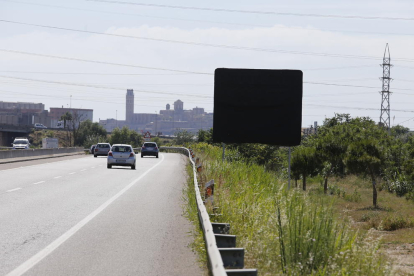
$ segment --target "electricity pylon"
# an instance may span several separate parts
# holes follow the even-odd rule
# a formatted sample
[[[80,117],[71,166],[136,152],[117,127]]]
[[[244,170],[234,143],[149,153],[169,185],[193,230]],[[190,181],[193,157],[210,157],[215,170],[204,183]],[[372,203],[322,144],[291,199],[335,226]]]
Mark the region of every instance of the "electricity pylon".
[[[381,65],[383,68],[382,87],[382,92],[381,90],[382,97],[381,108],[380,123],[389,131],[391,126],[390,123],[390,95],[391,93],[389,89],[390,87],[390,83],[392,79],[390,77],[390,69],[392,66],[390,63],[390,52],[389,47],[387,42],[386,46],[383,59],[383,63]]]

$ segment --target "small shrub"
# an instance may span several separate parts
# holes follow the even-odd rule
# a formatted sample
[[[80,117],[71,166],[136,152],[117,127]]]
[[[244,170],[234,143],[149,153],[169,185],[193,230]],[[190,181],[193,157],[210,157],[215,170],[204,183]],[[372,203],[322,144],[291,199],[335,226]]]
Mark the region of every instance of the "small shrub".
[[[400,216],[396,217],[396,216],[392,217],[387,217],[382,221],[381,230],[388,231],[394,231],[399,229],[410,228],[414,226],[414,222],[410,219],[408,218],[404,218]]]
[[[387,181],[385,182],[388,182],[384,184],[389,192],[394,193],[398,196],[403,196],[409,193],[414,191],[414,187],[413,183],[408,183],[410,182],[406,179],[405,175],[396,173]]]

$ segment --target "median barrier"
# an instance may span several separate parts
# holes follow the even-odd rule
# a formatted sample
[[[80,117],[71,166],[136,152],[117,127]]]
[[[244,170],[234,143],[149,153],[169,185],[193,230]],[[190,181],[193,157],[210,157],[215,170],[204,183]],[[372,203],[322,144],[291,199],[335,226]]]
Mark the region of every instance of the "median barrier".
[[[82,152],[85,150],[82,148],[77,148],[73,147],[75,148],[64,148],[42,149],[32,149],[22,150],[24,149],[18,150],[8,150],[0,151],[0,160],[2,159],[15,158],[22,158],[31,157],[53,155],[72,153]]]

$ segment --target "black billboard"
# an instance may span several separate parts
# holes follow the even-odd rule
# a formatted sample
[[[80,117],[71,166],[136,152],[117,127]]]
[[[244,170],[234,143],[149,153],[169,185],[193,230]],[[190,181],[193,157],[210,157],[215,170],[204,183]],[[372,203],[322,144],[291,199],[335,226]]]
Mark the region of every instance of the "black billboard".
[[[301,136],[302,103],[303,73],[299,70],[278,70],[256,69],[237,69],[217,68],[215,72],[214,97],[213,142],[236,143],[259,143],[286,146],[295,146],[300,144]]]

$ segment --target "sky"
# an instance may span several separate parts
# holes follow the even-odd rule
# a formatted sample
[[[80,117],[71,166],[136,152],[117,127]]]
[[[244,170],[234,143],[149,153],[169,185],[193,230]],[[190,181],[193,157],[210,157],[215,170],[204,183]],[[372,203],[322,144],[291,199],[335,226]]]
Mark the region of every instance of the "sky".
[[[382,80],[382,61],[386,44],[389,44],[392,65],[390,91],[391,127],[399,124],[414,130],[414,4],[412,0],[358,0],[323,0],[306,0],[206,1],[126,0],[122,1],[86,0],[61,1],[57,0],[0,0],[0,101],[11,101],[45,103],[45,108],[62,107],[94,109],[94,121],[110,118],[125,120],[125,97],[127,89],[135,89],[135,113],[157,113],[180,98],[184,103],[184,110],[202,106],[208,112],[213,112],[214,86],[214,69],[219,68],[283,69],[303,70],[303,93],[302,126],[307,127],[339,113],[349,113],[352,117],[365,116],[378,122],[380,118]]]

